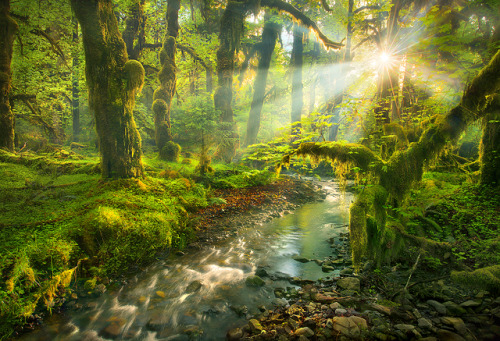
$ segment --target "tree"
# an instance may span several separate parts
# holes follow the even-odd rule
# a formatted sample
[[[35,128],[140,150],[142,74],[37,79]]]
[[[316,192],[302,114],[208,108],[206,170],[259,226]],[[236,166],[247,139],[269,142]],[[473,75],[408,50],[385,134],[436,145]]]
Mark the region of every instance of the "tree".
[[[141,89],[144,79],[144,69],[138,61],[128,60],[125,44],[118,29],[118,25],[111,0],[70,0],[73,10],[81,26],[86,65],[86,76],[89,93],[89,103],[95,114],[95,120],[101,158],[101,171],[104,178],[119,178],[142,177],[144,173],[141,158],[141,140],[133,116],[133,111],[136,93]]]
[[[303,56],[303,42],[304,32],[302,28],[296,24],[294,24],[293,31],[293,46],[291,56],[292,81],[291,102],[291,123],[294,124],[292,133],[298,133],[300,123],[303,107],[303,87],[302,78]]]
[[[161,85],[155,91],[153,97],[153,108],[155,124],[155,140],[161,156],[162,150],[166,143],[172,140],[170,114],[171,102],[176,90],[176,66],[175,62],[176,46],[176,41],[178,34],[179,27],[178,20],[178,12],[180,8],[180,0],[169,0],[167,6],[167,30],[160,55],[161,71],[157,74]]]
[[[279,33],[281,29],[280,25],[273,21],[270,15],[266,14],[264,20],[265,22],[262,34],[262,41],[259,45],[259,61],[257,75],[254,84],[254,93],[247,125],[247,132],[245,144],[247,146],[256,143],[256,140],[260,125],[260,120],[266,89],[267,78],[271,61],[272,54],[274,50]]]
[[[10,0],[0,0],[0,148],[6,148],[11,151],[14,150],[14,116],[11,110],[10,100],[11,88],[11,63],[13,51],[13,43],[18,26],[14,19],[10,16]]]

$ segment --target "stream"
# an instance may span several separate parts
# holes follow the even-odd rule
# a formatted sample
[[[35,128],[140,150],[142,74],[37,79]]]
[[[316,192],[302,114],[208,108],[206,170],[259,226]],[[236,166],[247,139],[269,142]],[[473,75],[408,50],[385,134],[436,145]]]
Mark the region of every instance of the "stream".
[[[342,241],[347,230],[349,205],[352,200],[352,193],[341,194],[336,183],[332,181],[318,182],[327,193],[325,200],[308,203],[290,213],[261,224],[243,227],[232,237],[199,251],[190,251],[184,255],[159,261],[129,280],[128,284],[117,291],[106,292],[97,298],[79,298],[80,310],[71,309],[46,319],[40,328],[19,338],[19,340],[92,340],[115,339],[146,340],[224,340],[227,330],[243,324],[249,317],[260,313],[259,309],[272,309],[273,305],[285,305],[285,298],[276,298],[274,292],[276,288],[291,288],[290,277],[314,280],[338,275],[342,267],[328,273],[322,272],[322,267],[313,261],[303,263],[296,260],[300,257],[319,261],[329,257],[337,258],[336,249],[332,249],[329,240]],[[250,286],[246,279],[264,271],[269,276],[262,276],[265,282],[263,286]],[[338,249],[347,248],[340,242]]]

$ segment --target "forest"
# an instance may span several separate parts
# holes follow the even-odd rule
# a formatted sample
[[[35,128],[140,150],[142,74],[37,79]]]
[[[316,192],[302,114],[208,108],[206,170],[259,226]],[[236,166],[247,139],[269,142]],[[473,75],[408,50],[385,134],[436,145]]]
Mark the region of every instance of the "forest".
[[[500,340],[500,2],[491,0],[0,0],[0,340]]]

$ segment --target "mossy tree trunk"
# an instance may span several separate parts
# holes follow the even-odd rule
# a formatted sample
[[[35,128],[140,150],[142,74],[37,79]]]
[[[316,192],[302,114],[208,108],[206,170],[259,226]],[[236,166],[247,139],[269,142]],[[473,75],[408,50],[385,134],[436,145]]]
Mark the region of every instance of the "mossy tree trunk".
[[[259,131],[260,125],[261,114],[265,93],[268,74],[272,56],[276,43],[281,28],[279,24],[273,22],[270,15],[266,15],[264,27],[262,34],[262,40],[259,51],[259,61],[257,73],[254,85],[254,93],[247,125],[247,133],[245,143],[246,146],[256,143],[256,139]]]
[[[294,24],[293,31],[293,43],[291,55],[292,82],[291,101],[291,111],[292,135],[298,135],[300,131],[300,124],[303,107],[303,87],[302,78],[303,56],[303,42],[304,32],[302,28],[296,24]]]
[[[86,76],[89,93],[89,104],[94,113],[101,157],[101,170],[104,178],[121,178],[140,177],[144,175],[141,159],[141,140],[133,116],[133,111],[136,93],[141,89],[144,79],[144,69],[140,63],[132,60],[128,61],[125,44],[118,29],[118,25],[111,0],[70,0],[73,10],[80,24],[82,32],[86,64]]]
[[[481,168],[480,183],[489,186],[500,187],[500,100],[499,95],[496,95],[489,106],[489,112],[483,119],[483,132],[480,149],[480,156]]]
[[[13,43],[18,26],[14,19],[10,16],[10,0],[0,0],[0,148],[5,148],[11,151],[14,151],[14,116],[11,110],[10,100],[11,88],[11,63],[13,51]]]
[[[72,121],[73,141],[78,142],[80,134],[80,123],[79,92],[79,57],[78,48],[79,44],[78,27],[78,20],[74,17],[72,18],[73,24],[73,35],[72,39],[74,52],[72,70]]]
[[[180,0],[169,0],[167,6],[167,30],[160,55],[161,70],[158,74],[160,85],[155,91],[153,97],[153,107],[155,127],[155,140],[161,156],[161,151],[168,141],[172,140],[170,116],[171,103],[176,89],[176,66],[175,62],[176,46],[176,41],[178,34],[179,27],[178,20],[178,14],[180,7]]]
[[[244,20],[248,11],[248,7],[246,3],[233,1],[229,1],[221,19],[219,39],[220,46],[217,52],[217,64],[218,84],[214,96],[214,103],[215,109],[220,111],[222,126],[222,140],[219,155],[225,162],[231,162],[238,147],[238,141],[239,137],[236,128],[233,117],[233,113],[231,104],[232,100],[232,91],[233,77],[235,62],[235,54],[240,44],[240,40],[244,25]]]
[[[145,28],[146,20],[144,12],[144,8],[145,0],[133,0],[130,4],[128,11],[128,15],[125,21],[125,28],[122,34],[127,49],[128,59],[139,60],[145,41]]]

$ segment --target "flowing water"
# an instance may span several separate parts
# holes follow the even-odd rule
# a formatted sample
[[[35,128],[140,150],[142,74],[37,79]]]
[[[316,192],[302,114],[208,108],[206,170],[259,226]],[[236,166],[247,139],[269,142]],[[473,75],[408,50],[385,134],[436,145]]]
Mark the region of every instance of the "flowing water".
[[[228,329],[244,324],[247,317],[259,312],[258,308],[263,305],[269,309],[278,304],[287,304],[283,299],[275,299],[274,288],[293,287],[285,277],[297,277],[314,280],[337,274],[339,270],[327,274],[314,262],[301,263],[293,259],[294,256],[320,260],[336,256],[328,240],[346,232],[348,220],[348,206],[352,198],[351,194],[341,195],[336,182],[320,182],[327,195],[325,201],[308,203],[289,214],[266,223],[241,228],[235,236],[204,250],[189,253],[181,257],[156,263],[129,281],[127,285],[115,292],[108,292],[97,298],[82,302],[83,309],[69,311],[46,320],[41,328],[20,338],[22,340],[94,340],[111,339],[150,340],[223,340]],[[265,269],[272,279],[265,277],[266,284],[261,287],[250,287],[245,284],[246,278],[254,275],[257,269]]]

